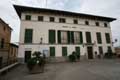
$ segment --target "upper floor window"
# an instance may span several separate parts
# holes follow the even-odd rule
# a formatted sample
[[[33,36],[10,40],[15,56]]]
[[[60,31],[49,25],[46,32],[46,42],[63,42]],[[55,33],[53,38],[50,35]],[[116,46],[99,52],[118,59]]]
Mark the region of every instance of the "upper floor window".
[[[31,15],[26,15],[25,18],[25,20],[31,20]]]
[[[6,27],[4,26],[3,28],[5,32],[6,28]]]
[[[78,24],[78,20],[74,19],[73,22],[74,24]]]
[[[89,22],[87,21],[84,22],[86,23],[84,24],[89,25]]]
[[[91,32],[86,32],[86,42],[88,43],[92,43],[91,36]]]
[[[58,34],[58,43],[68,43],[68,32],[66,31],[60,31],[59,29],[57,36]]]
[[[94,23],[97,25],[95,26],[99,26],[99,22]]]
[[[110,34],[109,33],[105,33],[106,41],[106,43],[110,43],[111,42],[110,38]]]
[[[67,31],[61,31],[61,43],[67,43]]]
[[[48,18],[50,19],[50,22],[55,22],[55,18],[53,17]]]
[[[64,18],[59,18],[59,22],[61,23],[65,23],[66,21],[66,19]]]
[[[102,43],[101,33],[99,32],[97,32],[96,35],[97,39],[97,43],[100,44]]]
[[[43,21],[44,20],[43,16],[38,16],[38,21]]]
[[[5,41],[3,37],[0,42],[0,48],[4,48]]]
[[[32,43],[33,33],[33,29],[25,29],[25,34],[24,39],[24,43]]]
[[[74,32],[74,43],[80,43],[80,36],[79,32]]]
[[[49,43],[53,44],[54,43],[56,42],[56,36],[55,38],[56,34],[55,30],[49,30]]]
[[[107,23],[104,23],[104,27],[108,27]]]

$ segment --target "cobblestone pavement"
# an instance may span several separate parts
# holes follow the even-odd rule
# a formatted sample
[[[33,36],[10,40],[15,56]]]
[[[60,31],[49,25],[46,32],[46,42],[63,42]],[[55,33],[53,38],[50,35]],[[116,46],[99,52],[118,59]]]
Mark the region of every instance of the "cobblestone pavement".
[[[7,74],[1,77],[1,80],[120,80],[120,60],[90,60],[88,61],[82,61],[74,63],[67,62],[63,63],[57,63],[51,64],[47,64],[45,68],[45,72],[44,73],[36,74],[29,74],[27,69],[25,65],[20,65],[17,67],[8,72]]]

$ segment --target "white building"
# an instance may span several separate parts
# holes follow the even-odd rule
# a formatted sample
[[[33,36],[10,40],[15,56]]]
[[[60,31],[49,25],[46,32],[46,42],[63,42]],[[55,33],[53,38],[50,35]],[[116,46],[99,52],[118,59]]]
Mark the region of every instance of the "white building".
[[[26,61],[27,61],[27,59],[31,57],[31,54],[35,51],[40,51],[47,54],[47,56],[55,57],[59,58],[63,56],[65,56],[64,57],[69,55],[74,51],[75,51],[85,58],[88,59],[93,59],[95,58],[95,54],[102,54],[106,53],[108,49],[112,49],[110,50],[114,51],[112,44],[112,37],[111,33],[110,22],[111,22],[117,19],[113,18],[107,17],[93,15],[77,13],[65,11],[49,9],[40,8],[30,7],[21,6],[15,5],[16,12],[17,12],[21,20],[20,35],[20,39],[19,52],[18,56],[21,60]]]

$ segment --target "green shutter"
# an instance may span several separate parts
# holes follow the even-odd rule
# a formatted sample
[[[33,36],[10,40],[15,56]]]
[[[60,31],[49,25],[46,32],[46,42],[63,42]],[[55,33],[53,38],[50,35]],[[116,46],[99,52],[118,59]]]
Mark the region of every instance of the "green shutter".
[[[53,44],[54,42],[55,44],[56,40],[55,36],[56,34],[55,35],[55,30],[49,30],[49,43]]]
[[[29,59],[31,59],[31,51],[25,51],[25,54],[24,59],[26,63],[27,61],[28,63]]]
[[[67,56],[67,47],[62,47],[62,56]]]
[[[83,37],[82,32],[79,33],[80,37],[80,44],[84,43],[83,42]]]
[[[70,31],[67,31],[67,35],[68,45],[70,42]]]
[[[80,54],[80,47],[75,47],[76,52],[79,56]]]
[[[50,56],[53,57],[55,56],[55,47],[50,47]]]
[[[100,45],[102,43],[101,34],[102,33],[98,32],[96,33],[97,37],[97,41]]]
[[[74,43],[74,33],[75,32],[71,31],[71,43]]]
[[[111,42],[110,38],[110,34],[109,33],[105,33],[106,39],[106,43],[110,43]]]
[[[61,43],[61,31],[58,31],[58,43]]]
[[[103,50],[102,46],[100,46],[98,47],[99,51],[99,54],[103,54]]]
[[[86,32],[86,42],[88,43],[92,43],[91,37],[91,33],[90,32]]]
[[[24,42],[27,43],[32,43],[33,33],[33,29],[25,29],[25,35]]]

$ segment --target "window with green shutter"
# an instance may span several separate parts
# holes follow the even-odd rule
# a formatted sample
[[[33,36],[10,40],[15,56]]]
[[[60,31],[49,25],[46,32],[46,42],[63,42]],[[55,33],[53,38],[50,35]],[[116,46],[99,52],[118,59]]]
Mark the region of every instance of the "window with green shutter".
[[[31,15],[26,15],[25,18],[25,20],[31,20]]]
[[[86,32],[86,42],[88,43],[92,43],[91,37],[91,33],[90,32]]]
[[[111,42],[110,38],[110,34],[109,33],[105,33],[106,41],[106,43],[110,43]]]
[[[49,43],[52,44],[56,42],[56,36],[55,38],[56,34],[55,30],[49,30]]]
[[[74,33],[75,32],[71,31],[71,43],[74,43]]]
[[[80,56],[80,47],[76,47],[75,46],[76,54]]]
[[[67,56],[67,47],[62,47],[62,56]]]
[[[55,56],[55,47],[50,47],[50,56],[53,57]]]
[[[79,39],[80,37],[80,44],[84,43],[83,42],[83,37],[82,32],[79,32],[80,36]]]
[[[97,43],[100,44],[102,43],[101,34],[102,33],[98,32],[96,34],[97,39]]]
[[[24,43],[32,43],[33,33],[33,29],[25,29],[25,34]]]
[[[69,45],[70,41],[70,31],[67,31],[67,39],[69,41],[67,41]]]
[[[61,42],[61,31],[58,31],[57,35],[58,37],[58,44],[62,43]]]
[[[100,46],[98,47],[99,51],[99,54],[103,54],[103,50],[102,46]]]

